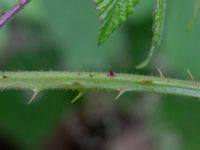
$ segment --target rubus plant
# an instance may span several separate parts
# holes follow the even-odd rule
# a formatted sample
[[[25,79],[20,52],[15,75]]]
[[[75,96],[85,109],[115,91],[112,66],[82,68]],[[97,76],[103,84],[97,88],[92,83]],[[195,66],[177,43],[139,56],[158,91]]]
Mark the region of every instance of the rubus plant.
[[[164,77],[160,69],[157,69],[161,76],[157,77],[138,75],[128,74],[114,73],[111,69],[108,73],[86,72],[58,72],[54,71],[42,72],[36,72],[38,71],[30,72],[25,71],[23,72],[0,72],[0,90],[17,89],[24,89],[33,91],[33,95],[29,103],[36,97],[38,93],[44,90],[53,89],[75,89],[81,92],[74,98],[73,102],[79,98],[87,91],[91,89],[99,89],[114,90],[119,93],[115,99],[119,98],[122,95],[126,92],[131,91],[138,91],[170,94],[194,97],[200,98],[200,83],[196,82],[191,72],[188,69],[187,71],[191,79],[187,81],[167,78]],[[99,33],[98,42],[97,42],[99,46],[104,43],[115,30],[126,21],[128,17],[132,14],[135,8],[139,3],[139,0],[94,0],[101,24],[100,35]],[[150,51],[147,59],[136,67],[139,69],[144,67],[148,64],[152,57],[154,53],[158,48],[161,42],[162,32],[164,24],[165,16],[165,10],[166,0],[155,0],[153,15],[153,28],[152,26],[153,36]],[[2,28],[9,20],[13,18],[14,15],[20,11],[27,5],[30,0],[19,0],[17,4],[7,11],[0,14],[0,28]],[[200,5],[195,9],[194,16],[189,25],[193,24],[197,14]],[[196,1],[199,3],[199,0]]]

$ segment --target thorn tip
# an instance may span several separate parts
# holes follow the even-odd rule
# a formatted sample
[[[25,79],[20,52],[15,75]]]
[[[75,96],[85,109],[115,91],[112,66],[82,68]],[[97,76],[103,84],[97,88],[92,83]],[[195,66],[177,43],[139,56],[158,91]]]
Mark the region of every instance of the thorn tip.
[[[157,68],[157,70],[161,78],[164,78],[164,76],[160,68]]]
[[[119,90],[119,92],[115,98],[113,99],[116,100],[120,98],[118,97],[120,97],[126,92],[128,91],[124,89],[123,90]]]
[[[190,78],[194,83],[195,85],[197,83],[196,80],[193,75],[189,69],[186,70],[186,71]]]
[[[85,92],[83,91],[79,91],[78,95],[70,102],[73,103],[83,96]]]
[[[33,94],[31,98],[28,102],[28,105],[31,104],[36,97],[40,91],[36,89],[34,89],[33,92]]]

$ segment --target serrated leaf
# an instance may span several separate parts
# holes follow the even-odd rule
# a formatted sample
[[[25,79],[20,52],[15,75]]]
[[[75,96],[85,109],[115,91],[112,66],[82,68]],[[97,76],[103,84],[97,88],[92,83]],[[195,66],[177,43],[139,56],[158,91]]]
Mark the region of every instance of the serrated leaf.
[[[105,42],[112,33],[122,24],[126,21],[127,17],[131,15],[132,14],[135,7],[138,4],[139,0],[95,0],[96,10],[97,8],[98,13],[101,23],[101,28],[100,33],[98,39],[98,45],[100,45]]]
[[[155,3],[155,8],[153,12],[153,28],[152,26],[153,33],[153,37],[152,39],[150,51],[148,56],[146,60],[137,66],[135,67],[138,69],[140,69],[146,67],[151,59],[154,53],[159,47],[161,42],[161,38],[164,24],[165,16],[165,9],[166,1],[164,0],[156,0]]]

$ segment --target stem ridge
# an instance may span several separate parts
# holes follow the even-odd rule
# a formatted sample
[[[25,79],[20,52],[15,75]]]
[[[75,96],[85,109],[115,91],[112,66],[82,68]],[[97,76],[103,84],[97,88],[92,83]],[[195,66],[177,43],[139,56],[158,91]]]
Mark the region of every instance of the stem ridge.
[[[144,92],[159,93],[177,95],[188,96],[193,97],[200,98],[200,83],[198,82],[188,81],[159,77],[145,76],[140,75],[120,74],[116,74],[116,76],[112,77],[107,76],[107,73],[87,72],[54,72],[48,71],[50,72],[4,72],[0,73],[0,90],[12,89],[23,90],[29,90],[40,89],[44,90],[57,89],[74,89],[79,91],[82,90],[98,89],[103,90],[110,90],[119,91],[119,89],[123,89],[123,91],[135,91]]]

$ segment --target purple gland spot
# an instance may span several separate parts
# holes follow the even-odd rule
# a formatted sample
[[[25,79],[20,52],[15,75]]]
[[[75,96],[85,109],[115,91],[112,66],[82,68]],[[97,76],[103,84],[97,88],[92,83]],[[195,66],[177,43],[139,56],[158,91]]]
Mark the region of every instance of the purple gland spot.
[[[112,69],[110,69],[107,75],[107,76],[111,77],[115,77],[116,75],[115,71],[114,73]]]

